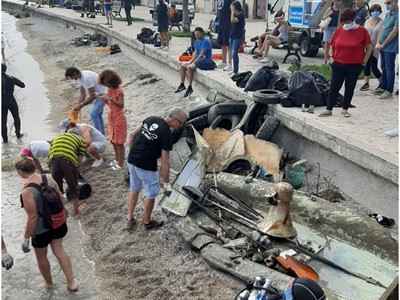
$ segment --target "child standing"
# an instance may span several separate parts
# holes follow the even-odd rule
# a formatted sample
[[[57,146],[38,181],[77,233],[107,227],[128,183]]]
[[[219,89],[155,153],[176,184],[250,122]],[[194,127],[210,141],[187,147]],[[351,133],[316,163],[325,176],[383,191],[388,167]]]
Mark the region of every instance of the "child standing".
[[[99,76],[99,83],[109,88],[108,89],[107,95],[98,96],[108,105],[108,124],[109,138],[113,146],[115,153],[115,160],[110,164],[113,170],[119,170],[123,168],[125,157],[125,145],[127,134],[127,121],[123,111],[124,105],[124,91],[120,86],[122,82],[121,78],[115,71],[107,69],[102,72]]]
[[[245,20],[241,4],[239,1],[235,1],[230,5],[231,13],[231,20],[232,26],[231,24],[230,38],[229,43],[230,41],[230,49],[232,53],[233,67],[233,71],[229,74],[232,75],[239,73],[239,60],[238,51],[243,41],[243,37],[245,24]]]

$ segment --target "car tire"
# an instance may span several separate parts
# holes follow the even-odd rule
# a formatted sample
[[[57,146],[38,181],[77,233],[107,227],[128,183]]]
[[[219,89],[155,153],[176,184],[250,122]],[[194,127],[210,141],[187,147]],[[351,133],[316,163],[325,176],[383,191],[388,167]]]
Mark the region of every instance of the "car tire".
[[[278,128],[280,124],[280,120],[275,117],[271,116],[268,116],[256,134],[255,137],[266,141],[270,141],[272,137]]]
[[[204,129],[209,127],[208,118],[208,114],[204,114],[192,119],[187,122],[188,125],[192,125],[197,131],[200,131]]]
[[[263,104],[278,104],[284,96],[283,92],[271,89],[260,89],[262,90],[258,90],[253,93],[253,98],[255,102]]]
[[[243,102],[223,102],[225,103],[220,103],[213,106],[209,109],[208,114],[208,124],[212,124],[217,117],[221,115],[243,115],[247,108],[247,105]]]
[[[239,123],[242,116],[240,115],[220,115],[214,120],[210,127],[211,129],[222,128],[227,129],[225,130],[230,130],[237,126]]]
[[[216,104],[217,103],[209,103],[195,108],[189,111],[188,114],[188,118],[189,120],[197,117],[204,114],[207,114],[209,110],[212,106]]]

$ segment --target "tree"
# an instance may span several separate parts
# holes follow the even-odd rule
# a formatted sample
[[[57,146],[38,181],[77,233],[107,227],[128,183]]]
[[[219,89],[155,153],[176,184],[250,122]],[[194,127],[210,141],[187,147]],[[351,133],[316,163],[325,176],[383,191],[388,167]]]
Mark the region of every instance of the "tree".
[[[186,32],[190,32],[190,26],[189,9],[189,0],[183,0],[183,21],[182,19],[183,31]]]

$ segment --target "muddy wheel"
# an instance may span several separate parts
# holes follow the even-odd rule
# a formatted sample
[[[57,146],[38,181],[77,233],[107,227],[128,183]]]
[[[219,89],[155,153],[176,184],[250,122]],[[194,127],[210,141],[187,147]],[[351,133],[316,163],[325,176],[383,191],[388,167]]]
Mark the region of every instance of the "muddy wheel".
[[[204,114],[207,114],[209,110],[215,103],[209,103],[195,108],[193,109],[188,112],[188,118],[191,119],[195,118]]]
[[[201,115],[188,121],[187,124],[190,125],[191,125],[198,131],[202,130],[209,127],[208,118],[208,114],[204,114],[202,115]]]
[[[270,141],[272,137],[278,128],[280,124],[280,120],[272,116],[268,116],[256,134],[255,137],[266,141]]]
[[[243,115],[246,110],[247,106],[245,103],[241,102],[227,102],[223,103],[217,104],[211,107],[208,112],[208,120],[209,124],[212,124],[217,117],[221,115]]]
[[[224,163],[222,167],[223,172],[239,175],[246,176],[252,172],[255,168],[255,164],[251,159],[251,158],[245,155],[239,155],[237,156],[231,157],[231,158],[224,162]]]
[[[220,115],[214,120],[210,127],[212,128],[210,129],[223,128],[227,130],[230,130],[237,126],[239,123],[242,116],[238,115]]]
[[[263,104],[275,104],[280,103],[280,102],[284,95],[284,93],[280,91],[269,89],[261,89],[263,90],[258,90],[253,93],[253,98],[255,102]]]

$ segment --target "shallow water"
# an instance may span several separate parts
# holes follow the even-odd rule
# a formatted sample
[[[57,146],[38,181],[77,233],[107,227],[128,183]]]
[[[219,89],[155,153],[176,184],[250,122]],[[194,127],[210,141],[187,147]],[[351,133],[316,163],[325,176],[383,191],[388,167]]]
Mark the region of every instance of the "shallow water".
[[[80,222],[68,219],[69,232],[64,240],[64,246],[70,257],[76,277],[79,285],[85,288],[75,293],[67,293],[65,278],[49,247],[49,257],[54,284],[54,290],[50,293],[44,290],[44,282],[37,267],[33,249],[27,254],[23,253],[20,245],[22,241],[26,222],[26,213],[20,206],[19,194],[23,180],[17,176],[15,172],[2,172],[1,189],[1,232],[5,240],[8,251],[14,258],[14,266],[9,270],[2,269],[1,276],[1,293],[2,299],[98,299],[99,290],[97,280],[94,274],[94,264],[86,258],[80,245],[81,240],[85,238],[80,228]],[[2,162],[6,158],[12,158],[16,156],[23,145],[28,144],[30,140],[45,139],[50,139],[57,134],[56,129],[51,127],[47,117],[50,111],[50,106],[47,91],[43,84],[44,77],[37,61],[30,55],[25,52],[27,42],[16,28],[17,19],[2,11],[2,28],[6,41],[6,63],[8,67],[7,73],[20,79],[27,85],[25,89],[16,88],[14,94],[19,104],[22,132],[26,135],[20,140],[16,140],[13,128],[12,117],[9,113],[9,144],[2,144]]]
[[[18,87],[15,88],[14,95],[18,102],[21,121],[21,131],[25,136],[20,140],[16,139],[14,131],[13,120],[10,112],[8,116],[8,126],[9,144],[2,144],[2,158],[9,157],[25,144],[32,140],[45,139],[49,139],[54,136],[55,132],[46,119],[50,111],[50,102],[47,95],[47,90],[43,84],[44,78],[44,74],[40,69],[37,61],[32,56],[25,52],[27,46],[27,42],[16,28],[16,23],[18,19],[2,11],[1,14],[1,26],[6,45],[5,52],[7,70],[7,74],[18,78],[24,82],[26,87],[22,89]]]

